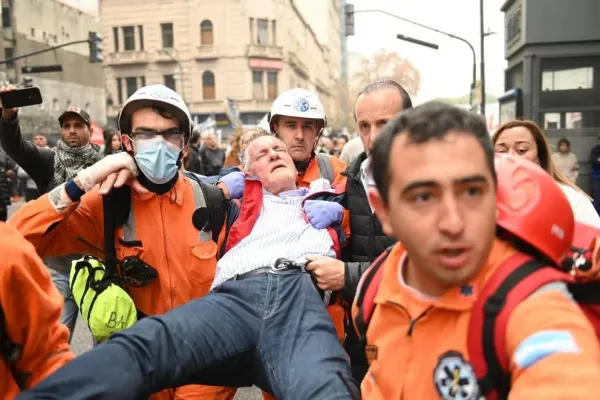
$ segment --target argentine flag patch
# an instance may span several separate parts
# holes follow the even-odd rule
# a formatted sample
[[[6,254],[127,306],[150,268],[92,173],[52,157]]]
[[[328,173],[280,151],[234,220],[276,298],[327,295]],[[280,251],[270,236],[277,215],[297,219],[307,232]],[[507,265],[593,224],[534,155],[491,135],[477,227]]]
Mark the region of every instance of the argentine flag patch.
[[[551,355],[559,353],[579,353],[581,350],[575,341],[572,335],[569,331],[557,330],[545,330],[533,334],[520,343],[513,355],[513,359],[516,365],[521,369],[525,369],[533,365],[537,362]]]

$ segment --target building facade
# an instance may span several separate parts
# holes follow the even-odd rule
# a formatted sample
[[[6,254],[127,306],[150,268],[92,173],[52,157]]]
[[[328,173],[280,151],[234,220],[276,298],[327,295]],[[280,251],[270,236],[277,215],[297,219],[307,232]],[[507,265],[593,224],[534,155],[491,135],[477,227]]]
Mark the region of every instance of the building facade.
[[[600,11],[600,0],[507,0],[501,9],[505,14],[505,54],[508,64],[505,81],[507,96],[500,100],[500,120],[524,117],[536,121],[546,132],[553,146],[564,136],[571,141],[571,150],[578,156],[581,172],[577,184],[589,192],[591,186],[590,167],[590,149],[598,143],[597,137],[600,132],[600,26],[597,22]]]
[[[104,126],[106,119],[106,101],[104,85],[104,73],[102,65],[89,63],[89,44],[83,43],[65,47],[5,64],[3,69],[6,74],[3,78],[22,87],[25,81],[32,85],[40,88],[44,104],[22,108],[20,115],[21,127],[24,134],[43,133],[50,134],[58,132],[59,128],[57,118],[68,106],[78,106],[88,111],[94,122]],[[3,29],[2,50],[4,59],[45,49],[72,41],[88,39],[88,31],[100,31],[100,25],[98,17],[98,0],[2,0],[2,23]],[[32,73],[23,73],[22,68],[28,66],[48,66],[50,65],[62,65],[62,72]],[[76,8],[79,2],[84,8]]]
[[[239,118],[243,124],[257,124],[269,110],[272,102],[279,93],[292,87],[303,87],[317,92],[328,110],[337,110],[337,101],[333,88],[339,79],[341,62],[339,0],[315,0],[312,7],[300,7],[296,4],[310,0],[229,0],[225,1],[203,0],[129,0],[103,0],[101,4],[101,18],[103,25],[106,77],[106,85],[109,95],[108,117],[114,124],[119,110],[128,97],[139,87],[149,84],[165,84],[183,95],[197,124],[212,116],[225,136],[233,127],[226,113],[227,99],[234,100],[239,111]],[[313,26],[321,26],[317,32]]]

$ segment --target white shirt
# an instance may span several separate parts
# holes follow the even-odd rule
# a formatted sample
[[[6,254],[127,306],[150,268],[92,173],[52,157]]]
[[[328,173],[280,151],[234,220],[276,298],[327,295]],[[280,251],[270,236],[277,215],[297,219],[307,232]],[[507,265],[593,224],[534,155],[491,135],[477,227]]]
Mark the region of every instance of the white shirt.
[[[367,199],[371,208],[372,212],[374,212],[373,206],[371,204],[368,195],[369,189],[377,186],[372,175],[372,169],[371,160],[369,156],[360,164],[360,178],[366,194],[367,194]]]
[[[570,204],[573,211],[575,220],[600,229],[600,217],[596,211],[591,201],[582,193],[569,186],[563,184],[559,184],[563,192],[566,196]]]
[[[260,213],[250,234],[231,249],[219,260],[215,278],[212,285],[211,290],[225,281],[235,276],[249,272],[259,268],[273,266],[278,258],[285,258],[300,263],[307,262],[306,256],[318,255],[336,258],[333,246],[333,241],[327,229],[315,229],[305,218],[301,203],[304,198],[311,193],[329,189],[329,182],[324,179],[319,179],[311,183],[311,189],[302,188],[281,193],[278,197],[263,189],[263,202]]]

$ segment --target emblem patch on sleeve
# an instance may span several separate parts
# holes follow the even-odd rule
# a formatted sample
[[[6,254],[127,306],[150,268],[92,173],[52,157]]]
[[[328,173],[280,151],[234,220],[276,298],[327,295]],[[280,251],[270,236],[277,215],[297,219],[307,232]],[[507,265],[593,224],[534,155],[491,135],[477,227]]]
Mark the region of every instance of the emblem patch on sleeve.
[[[475,400],[479,399],[479,388],[476,376],[472,366],[458,351],[449,351],[441,355],[434,371],[434,383],[441,399],[446,400]]]

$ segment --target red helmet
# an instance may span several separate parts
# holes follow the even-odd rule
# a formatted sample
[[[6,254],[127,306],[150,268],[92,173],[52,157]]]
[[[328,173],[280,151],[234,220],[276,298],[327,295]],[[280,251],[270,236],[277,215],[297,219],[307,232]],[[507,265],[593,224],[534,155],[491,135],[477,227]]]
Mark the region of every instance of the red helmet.
[[[521,157],[517,157],[506,154],[496,154],[495,163],[498,183],[497,210],[497,225],[536,249],[553,261],[556,265],[560,265],[565,255],[570,249],[574,234],[574,216],[569,202],[562,190],[549,174],[537,165]]]

